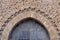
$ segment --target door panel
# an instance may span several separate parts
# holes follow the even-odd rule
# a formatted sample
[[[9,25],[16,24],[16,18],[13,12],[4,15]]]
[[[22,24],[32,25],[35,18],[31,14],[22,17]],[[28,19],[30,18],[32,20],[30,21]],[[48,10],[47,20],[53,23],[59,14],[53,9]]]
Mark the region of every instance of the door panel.
[[[49,36],[47,32],[44,27],[39,24],[39,23],[34,20],[27,20],[29,21],[24,21],[18,25],[17,24],[16,28],[13,29],[9,36],[9,39],[7,40],[49,40]]]

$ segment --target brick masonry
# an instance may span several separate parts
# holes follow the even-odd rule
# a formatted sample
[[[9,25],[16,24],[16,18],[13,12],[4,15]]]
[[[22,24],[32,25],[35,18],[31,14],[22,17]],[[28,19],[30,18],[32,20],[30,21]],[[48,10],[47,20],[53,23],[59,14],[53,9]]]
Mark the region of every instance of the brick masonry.
[[[4,35],[2,33],[9,22],[14,18],[21,13],[23,13],[28,12],[26,13],[31,14],[29,13],[31,10],[31,13],[34,12],[37,14],[39,14],[43,16],[45,19],[46,17],[46,20],[50,22],[53,26],[52,26],[54,31],[55,31],[56,36],[57,35],[56,39],[51,39],[54,40],[60,40],[60,0],[0,0],[0,40],[2,35]],[[54,35],[53,31],[50,30],[53,35]],[[42,21],[43,21],[43,20],[42,19]],[[44,20],[44,22],[45,22],[45,21]],[[48,25],[49,25],[49,24],[48,23]]]

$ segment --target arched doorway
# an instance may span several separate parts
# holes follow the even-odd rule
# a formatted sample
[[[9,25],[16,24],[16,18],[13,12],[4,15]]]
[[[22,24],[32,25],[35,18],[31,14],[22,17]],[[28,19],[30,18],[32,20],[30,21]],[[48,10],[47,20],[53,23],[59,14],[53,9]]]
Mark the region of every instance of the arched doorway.
[[[48,32],[44,27],[44,26],[37,21],[33,19],[26,19],[28,20],[24,20],[19,23],[14,27],[16,28],[13,28],[9,36],[8,40],[50,40],[50,38]]]

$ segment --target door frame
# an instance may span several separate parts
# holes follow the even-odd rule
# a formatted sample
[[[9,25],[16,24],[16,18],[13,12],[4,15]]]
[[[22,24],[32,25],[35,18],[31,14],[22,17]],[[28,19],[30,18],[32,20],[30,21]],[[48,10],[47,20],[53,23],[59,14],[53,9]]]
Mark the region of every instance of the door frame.
[[[50,40],[55,40],[56,38],[56,33],[55,33],[53,25],[48,21],[50,20],[48,20],[43,16],[39,14],[32,12],[28,13],[22,13],[13,18],[6,26],[2,34],[1,40],[8,40],[9,34],[11,31],[19,21],[20,21],[27,18],[31,18],[35,19],[40,22],[40,23],[44,25],[44,26],[47,30],[49,34],[50,38]]]

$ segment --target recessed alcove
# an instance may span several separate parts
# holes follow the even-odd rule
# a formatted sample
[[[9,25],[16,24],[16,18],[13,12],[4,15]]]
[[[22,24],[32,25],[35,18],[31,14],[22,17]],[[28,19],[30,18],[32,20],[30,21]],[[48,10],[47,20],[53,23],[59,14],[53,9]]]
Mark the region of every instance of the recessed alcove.
[[[32,18],[26,18],[28,19],[24,19],[17,23],[13,29],[11,31],[9,35],[8,40],[50,40],[49,34],[47,30],[44,26],[43,24],[36,20]]]

